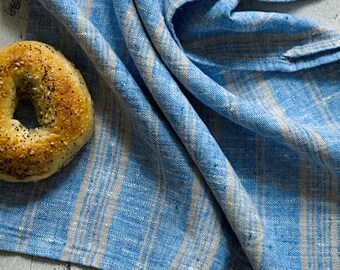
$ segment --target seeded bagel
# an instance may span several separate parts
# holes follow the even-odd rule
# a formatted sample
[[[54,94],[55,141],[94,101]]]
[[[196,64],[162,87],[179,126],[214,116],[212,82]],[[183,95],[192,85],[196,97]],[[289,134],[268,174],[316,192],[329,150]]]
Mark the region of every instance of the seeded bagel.
[[[90,93],[80,72],[58,51],[49,45],[35,41],[22,41],[0,50],[0,179],[5,181],[18,182],[38,181],[51,176],[71,161],[74,156],[91,137],[94,127],[94,115]],[[28,128],[13,116],[20,99],[29,99],[32,103],[39,126]]]

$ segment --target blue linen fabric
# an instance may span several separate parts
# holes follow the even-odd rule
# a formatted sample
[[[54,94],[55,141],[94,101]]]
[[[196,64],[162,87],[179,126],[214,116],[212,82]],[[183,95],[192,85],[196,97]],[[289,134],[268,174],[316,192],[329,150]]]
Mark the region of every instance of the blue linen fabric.
[[[239,9],[240,0],[95,0],[29,0],[29,20],[27,38],[49,43],[66,55],[84,75],[94,101],[95,115],[95,133],[91,140],[70,164],[53,177],[41,182],[20,184],[0,183],[0,249],[46,257],[106,269],[339,269],[339,180],[340,150],[339,143],[340,35],[302,18],[287,14]]]

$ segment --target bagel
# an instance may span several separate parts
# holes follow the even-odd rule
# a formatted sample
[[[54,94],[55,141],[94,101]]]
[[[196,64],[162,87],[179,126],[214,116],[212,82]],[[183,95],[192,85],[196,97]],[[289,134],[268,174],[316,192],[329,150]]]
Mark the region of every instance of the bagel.
[[[94,127],[94,114],[91,97],[84,80],[79,71],[58,51],[51,46],[37,41],[21,41],[8,46],[0,51],[0,179],[9,182],[25,182],[42,180],[52,175],[70,162],[75,155],[91,137]],[[13,116],[20,99],[29,98],[33,106],[38,124],[36,127],[27,127]]]

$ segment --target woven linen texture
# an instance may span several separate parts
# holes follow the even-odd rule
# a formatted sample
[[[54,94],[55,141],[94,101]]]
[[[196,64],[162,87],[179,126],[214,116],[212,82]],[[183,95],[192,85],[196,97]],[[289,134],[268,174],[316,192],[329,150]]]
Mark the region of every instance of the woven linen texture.
[[[340,110],[340,35],[322,28],[310,21],[288,14],[238,9],[239,0],[114,0],[29,0],[29,20],[27,38],[51,44],[68,57],[83,74],[92,95],[95,111],[95,133],[91,140],[68,166],[51,178],[37,183],[15,184],[0,182],[0,249],[41,256],[107,269],[339,269],[339,218]]]

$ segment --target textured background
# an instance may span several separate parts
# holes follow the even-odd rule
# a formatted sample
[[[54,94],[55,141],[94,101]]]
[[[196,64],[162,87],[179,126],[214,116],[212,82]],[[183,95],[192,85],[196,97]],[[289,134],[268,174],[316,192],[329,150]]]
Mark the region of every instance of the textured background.
[[[296,2],[286,3],[269,4],[264,2],[259,2],[251,0],[245,0],[240,3],[240,9],[247,9],[284,12],[293,13],[309,18],[319,23],[329,29],[334,29],[340,32],[340,4],[339,0],[301,0]],[[27,18],[27,14],[26,10],[27,4],[25,0],[0,0],[0,31],[1,35],[0,44],[1,47],[11,43],[25,38]],[[8,252],[0,252],[0,270],[4,269],[8,270],[15,269],[19,270],[28,269],[60,269],[89,269],[83,267],[62,263],[54,262],[49,260],[28,256],[6,253]]]

